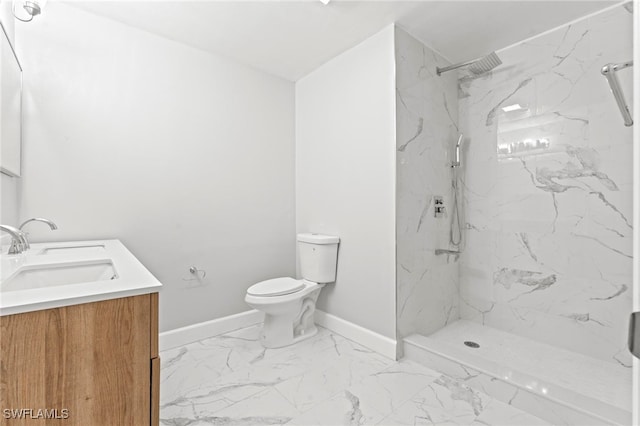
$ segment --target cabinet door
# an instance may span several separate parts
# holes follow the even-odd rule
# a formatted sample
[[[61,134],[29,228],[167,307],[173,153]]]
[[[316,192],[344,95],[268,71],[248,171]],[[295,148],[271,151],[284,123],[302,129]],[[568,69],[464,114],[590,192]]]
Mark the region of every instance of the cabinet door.
[[[0,415],[0,425],[47,425],[110,426],[137,426],[149,424],[150,408],[150,295],[137,296],[0,317],[0,406],[4,410]],[[6,409],[31,409],[23,420],[7,419]],[[44,415],[68,416],[68,420],[31,418],[40,414],[40,410],[48,410]]]
[[[156,357],[151,360],[151,420],[150,422],[151,426],[159,426],[159,420],[160,386],[160,358]]]

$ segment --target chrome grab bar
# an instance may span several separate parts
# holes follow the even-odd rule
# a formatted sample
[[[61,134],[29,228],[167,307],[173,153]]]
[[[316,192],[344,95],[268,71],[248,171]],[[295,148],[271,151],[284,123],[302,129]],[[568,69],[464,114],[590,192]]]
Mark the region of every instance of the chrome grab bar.
[[[633,66],[633,61],[628,61],[623,63],[617,64],[610,63],[605,65],[601,70],[601,72],[606,78],[608,82],[617,104],[623,116],[625,126],[633,126],[633,119],[625,100],[624,94],[621,89],[619,81],[615,73],[620,70]]]

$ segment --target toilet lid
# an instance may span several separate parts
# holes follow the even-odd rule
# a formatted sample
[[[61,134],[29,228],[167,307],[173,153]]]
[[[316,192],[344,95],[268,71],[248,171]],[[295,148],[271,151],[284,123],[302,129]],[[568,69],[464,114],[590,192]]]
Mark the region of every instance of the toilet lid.
[[[248,295],[259,296],[277,296],[289,294],[299,291],[305,287],[302,280],[298,280],[288,277],[281,278],[276,278],[260,282],[250,287],[247,291]]]

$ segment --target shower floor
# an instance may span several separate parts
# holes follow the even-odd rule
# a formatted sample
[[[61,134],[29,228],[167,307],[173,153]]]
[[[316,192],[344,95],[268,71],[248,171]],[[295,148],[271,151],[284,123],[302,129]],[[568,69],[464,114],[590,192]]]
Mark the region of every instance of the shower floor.
[[[616,422],[628,423],[631,418],[631,401],[632,379],[631,369],[622,365],[593,358],[479,324],[471,321],[459,320],[429,336],[413,335],[406,338],[404,342],[417,347],[424,347],[442,356],[539,395]],[[477,349],[464,345],[465,340],[480,344]]]

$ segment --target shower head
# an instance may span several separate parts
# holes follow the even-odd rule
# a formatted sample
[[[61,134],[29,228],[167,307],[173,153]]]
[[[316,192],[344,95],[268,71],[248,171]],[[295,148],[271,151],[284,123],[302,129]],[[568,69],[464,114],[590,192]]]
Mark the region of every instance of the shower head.
[[[491,52],[490,54],[471,64],[468,69],[473,73],[477,75],[485,73],[490,71],[503,63],[495,52]]]
[[[437,74],[440,75],[445,72],[462,67],[468,66],[469,71],[476,75],[479,75],[490,71],[501,64],[503,63],[495,52],[491,52],[489,55],[466,62],[453,65],[441,68],[439,67],[436,68]]]

